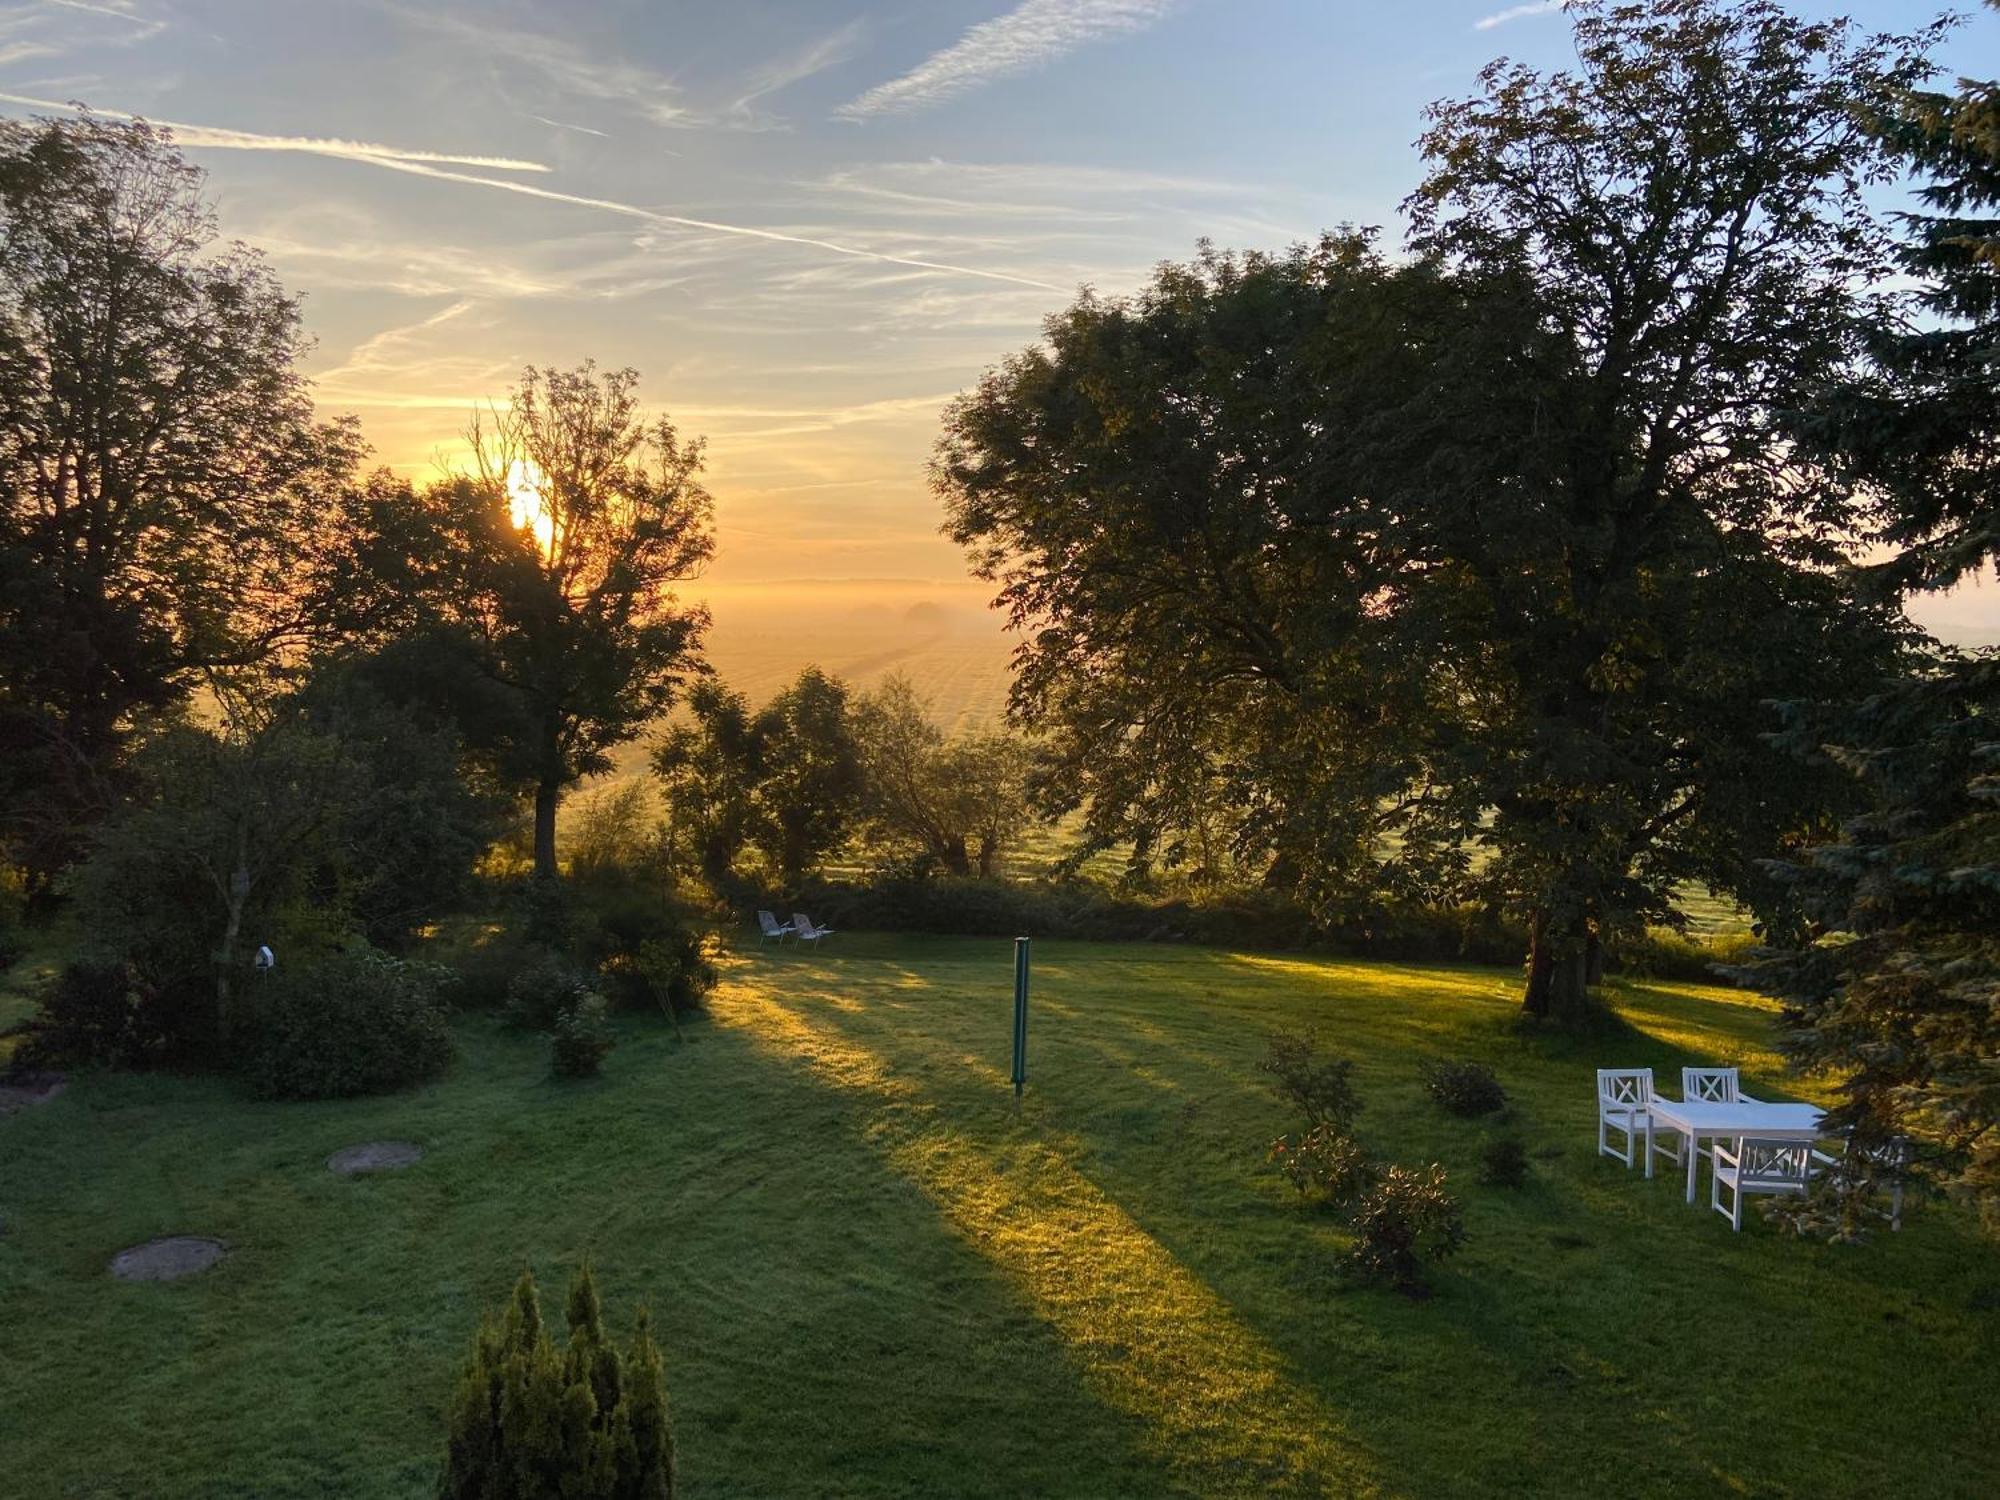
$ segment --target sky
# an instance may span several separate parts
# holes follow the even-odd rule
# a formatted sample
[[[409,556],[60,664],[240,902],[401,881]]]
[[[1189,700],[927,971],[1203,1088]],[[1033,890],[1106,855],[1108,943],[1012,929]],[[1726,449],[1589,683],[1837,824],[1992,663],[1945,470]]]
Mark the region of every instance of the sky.
[[[1427,101],[1470,92],[1477,69],[1497,54],[1554,67],[1573,57],[1559,5],[1488,0],[290,0],[0,0],[0,112],[31,115],[72,100],[173,125],[186,153],[207,170],[223,233],[263,249],[283,283],[303,296],[321,407],[358,416],[379,460],[421,481],[461,453],[466,418],[531,364],[635,366],[648,403],[707,440],[719,542],[716,583],[964,577],[923,478],[943,403],[1035,334],[1083,286],[1126,292],[1205,236],[1223,247],[1276,249],[1342,222],[1380,225],[1393,242],[1399,203],[1421,172],[1413,146]],[[2000,64],[2000,16],[1981,11],[1941,57],[1948,71],[1992,74]],[[2000,589],[1988,585],[1931,607],[1942,631],[2000,637]],[[1934,10],[1909,0],[1859,0],[1836,9],[1871,27],[1913,26]]]

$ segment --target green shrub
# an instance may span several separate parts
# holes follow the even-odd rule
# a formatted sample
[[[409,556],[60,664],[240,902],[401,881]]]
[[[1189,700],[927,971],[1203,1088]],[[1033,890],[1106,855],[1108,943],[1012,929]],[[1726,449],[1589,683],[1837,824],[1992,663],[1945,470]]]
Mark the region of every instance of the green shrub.
[[[1357,1239],[1346,1261],[1350,1271],[1364,1279],[1385,1282],[1407,1295],[1420,1296],[1428,1291],[1424,1268],[1456,1252],[1464,1244],[1465,1232],[1459,1204],[1445,1189],[1445,1172],[1435,1162],[1422,1172],[1395,1165],[1386,1168],[1377,1184],[1359,1202],[1351,1223]]]
[[[1666,927],[1648,927],[1643,933],[1621,937],[1611,946],[1609,967],[1620,974],[1636,977],[1716,984],[1732,983],[1731,977],[1717,971],[1742,964],[1761,941],[1748,931],[1697,938]]]
[[[1009,936],[1022,934],[1104,941],[1199,942],[1242,948],[1316,951],[1390,960],[1517,964],[1526,948],[1525,927],[1486,908],[1383,901],[1345,913],[1317,916],[1295,899],[1268,889],[1229,891],[1192,900],[1183,896],[1151,897],[1116,891],[1088,877],[1024,880],[886,874],[868,882],[811,880],[792,893],[795,904],[843,930],[916,931],[968,935]],[[746,892],[741,903],[746,918],[768,901]]]
[[[607,1337],[592,1273],[587,1263],[572,1284],[566,1307],[567,1347],[558,1351],[543,1322],[533,1274],[524,1271],[502,1318],[485,1317],[448,1409],[446,1452],[436,1491],[442,1500],[670,1500],[676,1491],[675,1461],[661,1359],[652,1338],[649,1313],[640,1310],[631,1342],[622,1356]]]
[[[545,956],[545,951],[532,947],[499,927],[490,927],[438,954],[457,976],[453,997],[458,1005],[471,1009],[498,1010],[504,1008],[510,987],[518,975]]]
[[[594,992],[589,976],[565,957],[547,950],[529,950],[528,956],[507,983],[502,1018],[507,1025],[523,1030],[550,1032],[563,1014],[574,1008],[578,1001]]]
[[[11,899],[11,893],[0,888],[0,973],[14,966],[28,950],[28,939],[18,908],[18,903]]]
[[[1308,1029],[1271,1034],[1258,1069],[1271,1076],[1275,1090],[1298,1110],[1309,1126],[1332,1125],[1338,1134],[1345,1134],[1361,1105],[1351,1083],[1351,1060],[1319,1055],[1316,1030]]]
[[[1429,1063],[1423,1070],[1425,1086],[1433,1098],[1450,1113],[1463,1117],[1473,1117],[1495,1112],[1505,1107],[1507,1101],[1504,1090],[1490,1068],[1477,1062]]]
[[[608,1021],[606,1000],[600,995],[586,992],[558,1016],[550,1032],[552,1067],[557,1076],[571,1078],[594,1077],[600,1070],[603,1059],[615,1045]]]
[[[97,1065],[131,1066],[141,1062],[145,1051],[138,994],[125,964],[86,960],[69,963],[40,994],[36,1013],[13,1030],[23,1038],[13,1057],[16,1067],[40,1069]]]
[[[1284,1135],[1271,1145],[1269,1156],[1302,1197],[1316,1192],[1329,1206],[1344,1207],[1369,1190],[1378,1179],[1379,1169],[1369,1161],[1362,1146],[1330,1124],[1320,1124],[1298,1135]]]
[[[1525,1182],[1530,1166],[1525,1146],[1518,1137],[1502,1136],[1489,1140],[1482,1153],[1481,1181],[1487,1185],[1511,1188],[1519,1187]]]
[[[438,966],[397,960],[363,946],[298,969],[280,969],[260,979],[254,989],[254,1026],[242,1067],[252,1091],[266,1098],[312,1099],[383,1093],[441,1076],[450,1062],[452,1045],[442,993],[451,976]]]

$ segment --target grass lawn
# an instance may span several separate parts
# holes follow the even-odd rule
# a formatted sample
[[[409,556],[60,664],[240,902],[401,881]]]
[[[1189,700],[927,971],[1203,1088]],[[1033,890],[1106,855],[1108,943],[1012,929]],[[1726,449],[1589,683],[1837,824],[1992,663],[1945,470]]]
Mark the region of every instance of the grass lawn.
[[[552,1311],[575,1259],[592,1253],[614,1329],[648,1299],[660,1325],[688,1495],[1483,1494],[1991,1495],[1994,1482],[2000,1262],[1954,1211],[1920,1205],[1904,1232],[1857,1251],[1799,1242],[1686,1207],[1670,1169],[1651,1182],[1594,1153],[1591,1069],[1600,1063],[1738,1062],[1753,1093],[1784,1094],[1761,1003],[1732,992],[1673,986],[1619,988],[1630,1037],[1571,1047],[1515,1037],[1511,975],[1139,946],[1038,943],[1030,1094],[1016,1119],[1005,1084],[1010,951],[1000,941],[842,936],[823,954],[743,953],[684,1045],[651,1019],[629,1019],[601,1081],[552,1083],[542,1045],[467,1017],[452,1077],[412,1096],[323,1105],[256,1105],[214,1080],[98,1075],[0,1124],[0,1494],[31,1496],[423,1496],[434,1476],[443,1402],[479,1314],[532,1262]],[[1329,1268],[1343,1238],[1262,1165],[1264,1143],[1291,1124],[1253,1067],[1269,1029],[1308,1019],[1358,1062],[1362,1136],[1384,1157],[1445,1163],[1462,1192],[1471,1240],[1425,1303],[1344,1285]],[[1443,1117],[1419,1089],[1418,1064],[1433,1055],[1486,1058],[1508,1086],[1536,1175],[1518,1192],[1477,1186],[1475,1162],[1492,1125]],[[179,1284],[119,1285],[104,1270],[117,1249],[168,1231],[215,1234],[236,1248],[217,1270]],[[343,1181],[322,1168],[327,1152],[376,1136],[418,1139],[430,1155],[409,1172]]]

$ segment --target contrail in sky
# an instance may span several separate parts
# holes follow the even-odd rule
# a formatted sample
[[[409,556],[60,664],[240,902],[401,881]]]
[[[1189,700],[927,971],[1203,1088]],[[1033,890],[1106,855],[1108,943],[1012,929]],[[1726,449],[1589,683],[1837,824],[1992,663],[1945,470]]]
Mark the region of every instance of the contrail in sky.
[[[621,201],[569,193],[512,180],[496,179],[448,169],[442,164],[540,172],[549,170],[542,164],[511,159],[453,155],[314,138],[270,136],[222,128],[157,121],[185,145],[247,150],[286,150],[331,156],[388,169],[598,210],[663,226],[687,228],[815,249],[839,256],[941,273],[998,281],[1061,293],[1066,288],[1021,275],[875,251],[813,237],[662,212]],[[0,101],[76,113],[83,107],[0,92]],[[128,120],[141,118],[121,111],[103,110],[97,113]]]

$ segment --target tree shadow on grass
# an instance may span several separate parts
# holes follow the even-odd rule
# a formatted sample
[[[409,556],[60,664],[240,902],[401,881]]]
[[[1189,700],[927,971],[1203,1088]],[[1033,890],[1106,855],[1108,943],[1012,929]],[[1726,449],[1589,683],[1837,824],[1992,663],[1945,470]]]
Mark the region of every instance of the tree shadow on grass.
[[[848,1093],[865,1107],[872,1147],[928,1199],[943,1221],[1014,1285],[1055,1333],[1090,1391],[1147,1428],[1146,1448],[1196,1494],[1371,1493],[1377,1486],[1370,1457],[1348,1435],[1339,1414],[1301,1392],[1283,1363],[1223,1303],[1067,1161],[1063,1152],[1005,1127],[1003,1110],[974,1112],[934,1096],[919,1077],[925,1065],[899,1066],[848,1032],[858,1012],[824,1006],[820,997],[791,991],[781,998],[748,981],[736,987],[720,1011],[771,1054]]]
[[[1299,973],[1192,950],[1172,971],[1199,1000],[1185,1008],[1160,1005],[1163,974],[1128,964],[1083,994],[1037,1002],[1028,1107],[1018,1127],[979,1098],[1000,1097],[983,1032],[1004,1025],[1001,1006],[946,996],[889,1021],[865,1005],[823,1009],[809,993],[786,1000],[924,1094],[985,1152],[1050,1149],[1279,1356],[1306,1393],[1333,1411],[1382,1475],[1419,1493],[1570,1489],[1583,1479],[1670,1491],[1862,1492],[1885,1473],[1876,1454],[1828,1461],[1828,1430],[1864,1432],[1886,1411],[1934,1432],[1939,1493],[1977,1493],[1979,1424],[1964,1388],[1942,1372],[1976,1356],[1980,1334],[1953,1325],[1981,1275],[1953,1264],[1972,1248],[1956,1224],[1857,1254],[1780,1239],[1760,1225],[1734,1238],[1717,1217],[1685,1207],[1673,1167],[1651,1182],[1594,1154],[1594,1068],[1602,1064],[1654,1065],[1669,1089],[1678,1065],[1770,1057],[1756,1045],[1771,1013],[1748,997],[1711,997],[1676,986],[1617,986],[1618,1017],[1591,1038],[1517,1034],[1496,975],[1405,968],[1397,985],[1444,992],[1450,1017],[1418,1026],[1379,993],[1341,994],[1342,979],[1294,985]],[[1325,1269],[1342,1237],[1256,1175],[1256,1150],[1283,1122],[1252,1070],[1263,1027],[1315,1017],[1363,1063],[1365,1139],[1394,1160],[1444,1160],[1467,1204],[1473,1243],[1439,1278],[1439,1297],[1425,1306],[1342,1286]],[[1518,1193],[1476,1186],[1476,1159],[1490,1127],[1443,1117],[1420,1092],[1413,1048],[1485,1057],[1517,1097],[1507,1129],[1525,1132],[1538,1153],[1532,1186]],[[1932,1357],[1913,1379],[1902,1374],[1919,1326]],[[1252,993],[1230,986],[1228,973],[1256,976]]]

